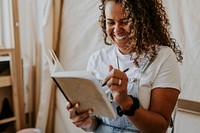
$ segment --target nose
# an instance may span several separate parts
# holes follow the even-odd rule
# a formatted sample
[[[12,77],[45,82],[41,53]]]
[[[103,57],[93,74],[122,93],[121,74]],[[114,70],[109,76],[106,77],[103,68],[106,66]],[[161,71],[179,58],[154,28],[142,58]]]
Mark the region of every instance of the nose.
[[[123,28],[122,28],[120,24],[117,23],[114,28],[114,32],[118,33],[118,32],[122,31]]]

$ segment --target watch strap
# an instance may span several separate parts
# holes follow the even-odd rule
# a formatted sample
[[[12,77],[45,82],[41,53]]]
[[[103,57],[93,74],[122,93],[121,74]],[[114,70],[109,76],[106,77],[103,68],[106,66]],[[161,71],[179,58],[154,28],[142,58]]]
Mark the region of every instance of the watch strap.
[[[122,110],[120,106],[117,106],[116,111],[117,109],[117,113],[121,118],[122,115],[133,116],[136,110],[140,107],[140,103],[138,98],[136,97],[131,96],[133,95],[129,95],[133,101],[134,103],[130,108],[129,110]]]

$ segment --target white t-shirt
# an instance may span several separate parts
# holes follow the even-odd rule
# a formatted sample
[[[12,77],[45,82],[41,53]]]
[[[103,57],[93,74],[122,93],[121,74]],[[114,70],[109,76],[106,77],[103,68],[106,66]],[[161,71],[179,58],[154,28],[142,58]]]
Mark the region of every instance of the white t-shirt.
[[[138,97],[141,103],[144,108],[148,109],[149,106],[151,90],[158,87],[161,88],[174,88],[180,90],[181,83],[180,76],[179,67],[174,52],[169,47],[165,46],[161,46],[158,54],[156,58],[155,59],[141,76],[138,76],[137,70],[139,69],[132,63],[134,62],[130,60],[130,55],[124,55],[119,52],[118,48],[114,45],[112,45],[98,51],[92,54],[88,62],[88,65],[87,70],[90,71],[94,71],[96,78],[103,81],[108,74],[109,72],[109,65],[111,65],[116,69],[118,69],[117,57],[118,59],[119,65],[119,69],[122,71],[128,68],[130,69],[126,72],[127,78],[132,79],[140,77],[140,83],[138,93]],[[131,83],[129,83],[127,88],[129,94],[132,94],[131,89]],[[141,57],[141,60],[145,59]]]

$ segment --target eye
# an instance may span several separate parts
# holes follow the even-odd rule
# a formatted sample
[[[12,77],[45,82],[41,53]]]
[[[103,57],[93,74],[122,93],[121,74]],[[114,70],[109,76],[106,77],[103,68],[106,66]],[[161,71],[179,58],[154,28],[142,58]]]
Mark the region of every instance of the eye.
[[[122,26],[123,25],[125,25],[129,24],[129,21],[128,20],[125,20],[121,21]]]
[[[113,21],[109,21],[109,20],[105,22],[109,25],[114,25],[116,23]]]

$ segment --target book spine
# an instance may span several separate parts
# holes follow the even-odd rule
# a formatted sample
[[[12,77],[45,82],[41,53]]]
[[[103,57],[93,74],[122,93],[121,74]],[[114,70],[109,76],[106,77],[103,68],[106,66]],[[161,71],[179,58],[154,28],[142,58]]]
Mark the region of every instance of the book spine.
[[[53,76],[52,78],[53,80],[59,89],[66,99],[67,101],[71,103],[67,96],[65,94],[60,86],[57,82],[55,78]]]

